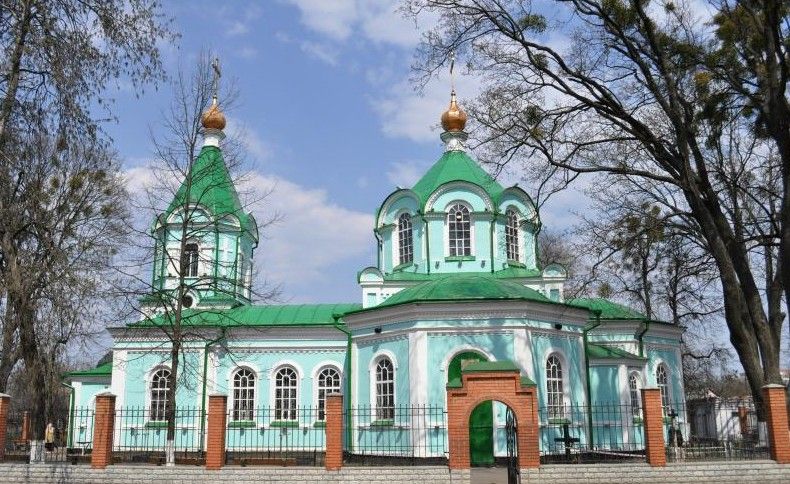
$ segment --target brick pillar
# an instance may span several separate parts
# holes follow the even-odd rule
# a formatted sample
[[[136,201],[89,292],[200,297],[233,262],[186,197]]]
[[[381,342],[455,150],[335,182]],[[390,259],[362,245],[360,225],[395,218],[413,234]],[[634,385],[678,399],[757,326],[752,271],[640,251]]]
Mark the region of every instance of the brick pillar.
[[[533,386],[527,395],[527,406],[525,414],[529,416],[529,422],[524,422],[518,421],[518,438],[519,444],[518,448],[519,464],[520,468],[540,468],[539,437],[538,402],[535,388]]]
[[[31,424],[30,415],[29,411],[24,411],[23,414],[22,426],[21,431],[20,440],[24,442],[30,442],[30,432]]]
[[[91,457],[91,468],[100,469],[104,469],[108,465],[112,463],[112,453],[114,430],[115,404],[116,396],[109,392],[105,392],[97,395],[95,401],[95,412],[93,432],[93,447]]]
[[[455,392],[448,392],[448,406],[447,410],[448,414],[448,428],[449,460],[448,465],[451,470],[459,469],[470,469],[471,465],[471,460],[469,442],[469,429],[468,420],[464,419],[464,411],[467,404],[462,397],[455,396]]]
[[[326,444],[325,465],[326,470],[336,471],[342,469],[343,459],[343,396],[337,392],[326,396],[326,413],[325,440]]]
[[[3,461],[6,447],[7,429],[7,422],[10,405],[10,396],[0,392],[0,461]]]
[[[748,409],[743,405],[739,405],[737,411],[741,436],[746,437],[749,433]]]
[[[646,450],[647,463],[655,467],[662,467],[666,465],[666,454],[663,430],[663,411],[660,390],[657,388],[644,388],[641,390],[642,396],[642,404],[644,421],[643,425],[644,431],[644,438]]]
[[[781,464],[785,464],[790,463],[790,432],[788,429],[788,418],[786,402],[786,390],[784,386],[776,384],[771,384],[763,387],[763,402],[765,409],[770,449],[772,459]]]
[[[212,394],[209,396],[208,411],[208,419],[206,443],[206,459],[205,466],[207,470],[218,470],[222,468],[225,463],[226,441],[227,398],[225,394]]]

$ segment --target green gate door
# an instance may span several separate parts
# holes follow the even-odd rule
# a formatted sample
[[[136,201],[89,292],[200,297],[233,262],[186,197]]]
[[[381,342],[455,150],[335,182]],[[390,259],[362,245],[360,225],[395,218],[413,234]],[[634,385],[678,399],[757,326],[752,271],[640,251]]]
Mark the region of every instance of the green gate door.
[[[473,411],[469,419],[470,453],[472,466],[494,466],[493,409],[493,402],[489,401],[480,404]],[[470,351],[466,351],[456,355],[452,360],[448,368],[448,382],[461,378],[461,370],[466,364],[481,361],[487,361],[486,357],[478,353]]]

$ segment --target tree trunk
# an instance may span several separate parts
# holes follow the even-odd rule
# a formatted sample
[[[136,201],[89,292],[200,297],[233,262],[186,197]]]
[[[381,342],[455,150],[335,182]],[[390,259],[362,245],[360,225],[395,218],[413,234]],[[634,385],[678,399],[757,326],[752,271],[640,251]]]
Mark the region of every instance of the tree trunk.
[[[14,44],[14,49],[8,61],[9,67],[9,71],[6,78],[6,94],[0,106],[0,153],[5,143],[5,126],[7,121],[11,115],[14,106],[21,73],[21,62],[24,52],[26,38],[29,32],[32,21],[32,0],[25,0],[21,19],[18,25],[18,30]]]

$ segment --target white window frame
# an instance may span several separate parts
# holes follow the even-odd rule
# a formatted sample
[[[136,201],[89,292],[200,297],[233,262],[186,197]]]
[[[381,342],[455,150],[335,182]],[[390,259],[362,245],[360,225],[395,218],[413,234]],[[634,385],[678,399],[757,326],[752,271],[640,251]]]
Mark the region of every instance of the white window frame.
[[[199,277],[201,266],[200,256],[201,250],[201,245],[195,240],[189,239],[184,245],[184,253],[182,254],[182,258],[186,257],[190,257],[187,262],[185,278],[195,278]],[[191,251],[187,250],[189,246],[193,246],[197,249],[193,252],[196,258],[193,262],[190,256]],[[194,275],[192,270],[191,270],[194,266]]]
[[[476,253],[475,246],[475,221],[472,208],[469,204],[461,200],[456,200],[449,203],[444,210],[444,237],[445,257],[474,257]],[[463,206],[468,211],[469,215],[470,234],[469,247],[470,252],[469,255],[455,255],[451,254],[450,245],[450,211],[457,205]]]
[[[506,217],[505,224],[505,250],[506,260],[510,261],[521,262],[523,258],[524,252],[522,249],[522,244],[521,223],[522,217],[519,211],[514,207],[508,207],[505,212]],[[511,214],[515,219],[515,227],[511,227]],[[511,253],[511,247],[513,247],[515,251],[515,257],[510,257]],[[515,237],[515,243],[511,243],[511,238]],[[508,233],[513,230],[513,235]]]
[[[326,417],[326,396],[331,393],[342,392],[343,384],[343,372],[335,363],[319,365],[313,376],[314,388],[314,407],[316,410],[315,420],[320,421],[325,421]],[[322,386],[320,380],[322,373],[327,370],[331,370],[336,372],[338,376],[338,383],[337,387],[326,387]],[[322,397],[321,392],[324,391],[323,400],[323,408],[321,407]],[[332,390],[328,392],[327,390]]]
[[[566,408],[567,404],[566,396],[567,388],[567,379],[566,377],[568,369],[564,359],[556,352],[551,352],[544,360],[544,368],[546,395],[546,402],[547,414],[549,419],[559,419],[566,418],[567,414]],[[556,359],[556,363],[559,367],[559,377],[550,375],[549,370],[549,363],[551,359]],[[550,382],[559,382],[559,392],[550,388]],[[552,396],[559,394],[560,402],[553,401]]]
[[[656,365],[655,372],[656,385],[659,389],[661,400],[663,415],[666,417],[672,404],[671,374],[668,366],[664,362],[660,362]],[[662,370],[665,381],[662,384],[659,375]]]
[[[259,378],[257,372],[253,369],[246,365],[239,365],[230,375],[229,383],[231,398],[230,406],[231,412],[231,421],[250,421],[255,420],[255,411],[257,400]],[[249,372],[253,380],[252,385],[237,389],[236,384],[236,377],[243,371]],[[243,400],[251,400],[249,408],[241,409],[236,408],[240,399],[237,395],[237,390],[247,391],[252,393],[252,396],[243,398]],[[247,412],[247,418],[241,418],[241,412]]]
[[[168,395],[171,390],[169,384],[169,376],[172,375],[172,370],[166,366],[157,366],[150,371],[146,398],[148,411],[148,420],[154,422],[165,422],[166,420]],[[164,393],[164,401],[161,406],[161,416],[159,410],[155,411],[153,393],[155,390],[154,386],[155,382],[161,380],[156,376],[163,371],[168,372],[168,376],[165,380],[165,385],[167,385],[163,390],[160,388],[155,388],[158,394]],[[157,402],[160,400],[157,397]]]
[[[371,415],[372,420],[394,419],[397,402],[397,372],[398,368],[397,361],[391,352],[387,351],[378,354],[373,357],[369,368]],[[378,401],[379,394],[378,389],[377,369],[379,362],[384,359],[388,359],[392,366],[392,417],[380,416]]]
[[[412,219],[412,214],[407,211],[401,211],[396,218],[395,229],[393,232],[393,245],[394,249],[393,254],[396,262],[393,266],[405,265],[403,264],[413,263],[414,259],[414,227]],[[402,252],[403,246],[401,238],[401,222],[404,218],[408,220],[409,229],[408,230],[408,236],[410,244],[410,256],[408,260],[404,260]]]
[[[273,370],[271,379],[272,395],[273,421],[297,421],[299,416],[299,397],[300,395],[299,388],[301,380],[299,368],[291,364],[283,364],[278,366]],[[292,399],[294,404],[293,408],[278,408],[278,402],[284,398],[277,396],[278,388],[277,378],[280,372],[285,370],[290,370],[294,372],[295,384],[293,388],[288,388],[294,390],[294,397],[286,397],[290,400]]]

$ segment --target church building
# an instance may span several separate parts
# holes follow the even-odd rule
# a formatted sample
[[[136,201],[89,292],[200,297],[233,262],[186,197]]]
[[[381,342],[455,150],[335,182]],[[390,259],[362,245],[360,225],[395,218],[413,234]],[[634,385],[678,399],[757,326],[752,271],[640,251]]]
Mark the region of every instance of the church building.
[[[447,387],[458,383],[464,367],[487,361],[490,368],[516,368],[537,387],[541,424],[558,421],[580,426],[588,422],[590,404],[612,404],[634,409],[626,418],[639,419],[640,387],[659,387],[665,408],[682,397],[681,328],[661,321],[651,321],[637,311],[606,299],[569,299],[564,292],[566,270],[558,264],[539,265],[537,238],[543,223],[530,195],[518,186],[503,187],[471,157],[465,146],[467,117],[452,92],[448,110],[441,115],[443,154],[413,187],[393,190],[376,209],[371,241],[376,246],[376,261],[358,272],[359,300],[353,303],[284,305],[255,303],[250,291],[255,250],[267,250],[260,241],[255,218],[244,210],[224,162],[221,148],[225,119],[215,101],[203,117],[205,144],[169,208],[152,222],[152,233],[157,243],[152,268],[151,294],[141,301],[148,308],[140,321],[108,329],[113,339],[111,363],[69,374],[74,408],[92,407],[97,393],[110,390],[116,397],[117,408],[145,408],[148,421],[143,428],[120,428],[121,439],[132,442],[163,419],[170,383],[170,343],[162,329],[172,323],[170,312],[180,296],[186,337],[176,398],[177,406],[205,410],[208,394],[219,392],[228,395],[229,425],[261,433],[284,427],[298,429],[305,435],[321,427],[326,394],[340,391],[348,408],[370,408],[368,420],[354,420],[349,438],[364,447],[363,433],[378,429],[403,430],[400,408],[445,408]],[[504,453],[504,405],[496,402],[478,407],[469,423],[477,428],[472,460],[483,464]],[[76,419],[71,438],[76,443],[90,436],[90,422]],[[195,425],[178,426],[177,439],[197,431]],[[443,440],[448,436],[440,432],[420,438]],[[188,289],[179,290],[182,271]],[[542,447],[554,438],[542,433]],[[182,238],[185,219],[191,235]]]

